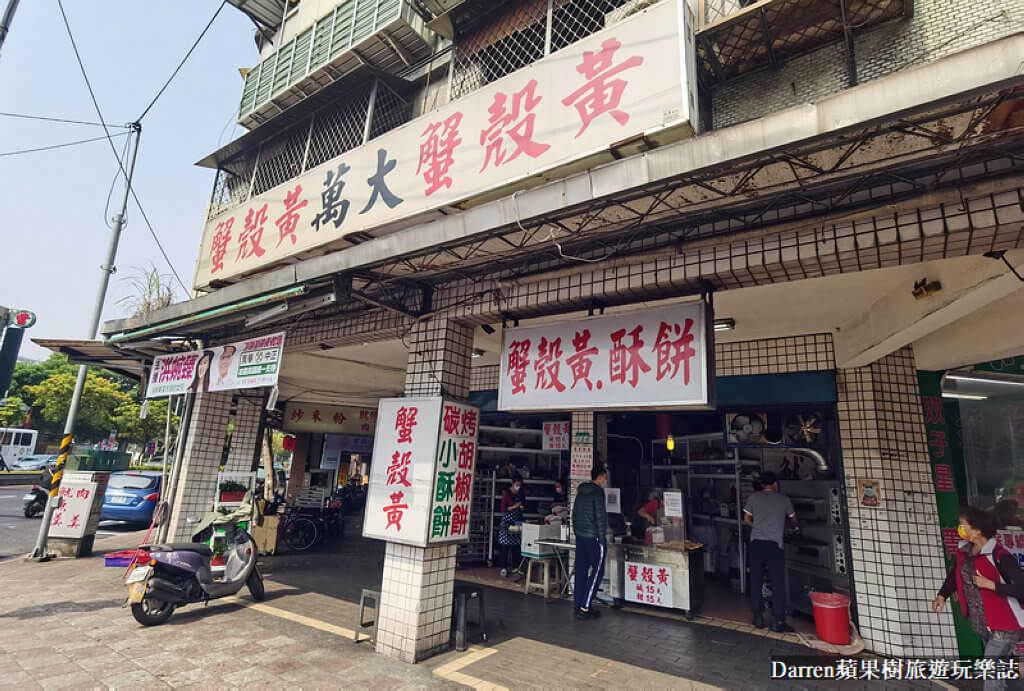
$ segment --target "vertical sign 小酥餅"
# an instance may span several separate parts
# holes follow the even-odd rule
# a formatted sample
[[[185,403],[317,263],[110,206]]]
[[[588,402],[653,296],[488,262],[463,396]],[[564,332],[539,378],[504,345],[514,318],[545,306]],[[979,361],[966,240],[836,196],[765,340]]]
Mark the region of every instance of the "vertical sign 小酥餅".
[[[479,409],[473,406],[444,400],[434,474],[434,484],[432,493],[428,542],[432,544],[463,542],[469,539],[469,523],[479,428]]]

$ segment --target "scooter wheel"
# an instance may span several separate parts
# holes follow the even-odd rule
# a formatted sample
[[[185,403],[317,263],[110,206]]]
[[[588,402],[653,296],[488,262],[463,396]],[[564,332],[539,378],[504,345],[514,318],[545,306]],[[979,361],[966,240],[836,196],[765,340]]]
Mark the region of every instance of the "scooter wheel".
[[[141,603],[136,603],[131,605],[131,609],[133,616],[138,622],[144,626],[155,626],[163,623],[170,617],[173,612],[173,605],[168,602],[146,599]]]
[[[31,518],[41,511],[37,504],[32,504],[25,507],[23,511],[26,518]]]
[[[254,601],[260,602],[264,600],[265,596],[265,590],[263,580],[261,575],[254,567],[247,580],[247,586]]]

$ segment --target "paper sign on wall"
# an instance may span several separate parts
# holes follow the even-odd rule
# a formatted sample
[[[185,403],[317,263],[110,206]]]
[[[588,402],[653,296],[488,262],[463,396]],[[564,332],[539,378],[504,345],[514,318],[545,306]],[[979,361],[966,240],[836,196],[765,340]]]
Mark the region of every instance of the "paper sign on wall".
[[[543,428],[542,450],[547,451],[567,451],[570,447],[570,422],[553,421],[555,422],[543,422]]]
[[[571,453],[570,479],[579,480],[591,480],[591,472],[593,464],[593,446],[573,446]]]
[[[666,490],[663,496],[664,512],[666,517],[673,518],[683,518],[683,505],[682,492],[674,490]]]
[[[669,608],[673,608],[672,568],[628,561],[625,564],[626,581],[625,586],[625,599],[628,601]]]
[[[621,513],[621,496],[619,488],[606,488],[604,490],[606,509],[606,513]]]

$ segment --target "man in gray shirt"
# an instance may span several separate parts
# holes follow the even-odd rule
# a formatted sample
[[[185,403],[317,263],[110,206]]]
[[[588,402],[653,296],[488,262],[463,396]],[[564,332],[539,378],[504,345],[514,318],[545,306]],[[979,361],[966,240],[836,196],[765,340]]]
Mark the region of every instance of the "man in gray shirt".
[[[773,472],[765,472],[759,477],[762,489],[749,497],[744,508],[744,521],[752,527],[748,552],[748,560],[751,574],[750,585],[750,596],[753,609],[753,625],[758,628],[764,628],[762,586],[765,571],[770,575],[772,593],[773,630],[777,632],[794,631],[785,621],[786,603],[785,572],[783,541],[786,518],[790,519],[796,527],[797,521],[794,508],[789,498],[779,493],[777,477]]]

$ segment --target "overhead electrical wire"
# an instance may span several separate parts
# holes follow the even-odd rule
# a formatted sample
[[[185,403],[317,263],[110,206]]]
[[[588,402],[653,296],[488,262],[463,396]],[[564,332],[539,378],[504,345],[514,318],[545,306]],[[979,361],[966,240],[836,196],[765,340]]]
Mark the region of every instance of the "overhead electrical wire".
[[[52,150],[94,142],[100,141],[108,139],[108,135],[58,144],[41,147],[5,152],[0,152],[0,157],[4,157]],[[127,136],[130,132],[118,133],[111,136],[116,137]]]
[[[85,121],[55,117],[24,114],[4,112],[0,112],[0,116],[6,117],[35,120],[63,123],[69,124],[93,126],[103,126],[105,123]],[[127,129],[131,128],[127,125],[120,125],[108,124],[109,127],[117,127]]]
[[[194,51],[212,25],[223,8],[227,4],[227,0],[223,0],[215,12],[173,72],[148,105],[137,119],[138,123],[146,116],[169,86]]]
[[[136,203],[150,233],[164,259],[187,296],[189,291],[167,254],[144,210],[125,170],[123,162],[115,146],[104,117],[100,108],[80,54],[69,22],[61,0],[56,0],[78,64],[92,101],[95,110],[106,135],[107,140],[118,163],[119,169],[125,180],[131,194]],[[133,131],[141,131],[141,125],[137,122],[130,125]]]

